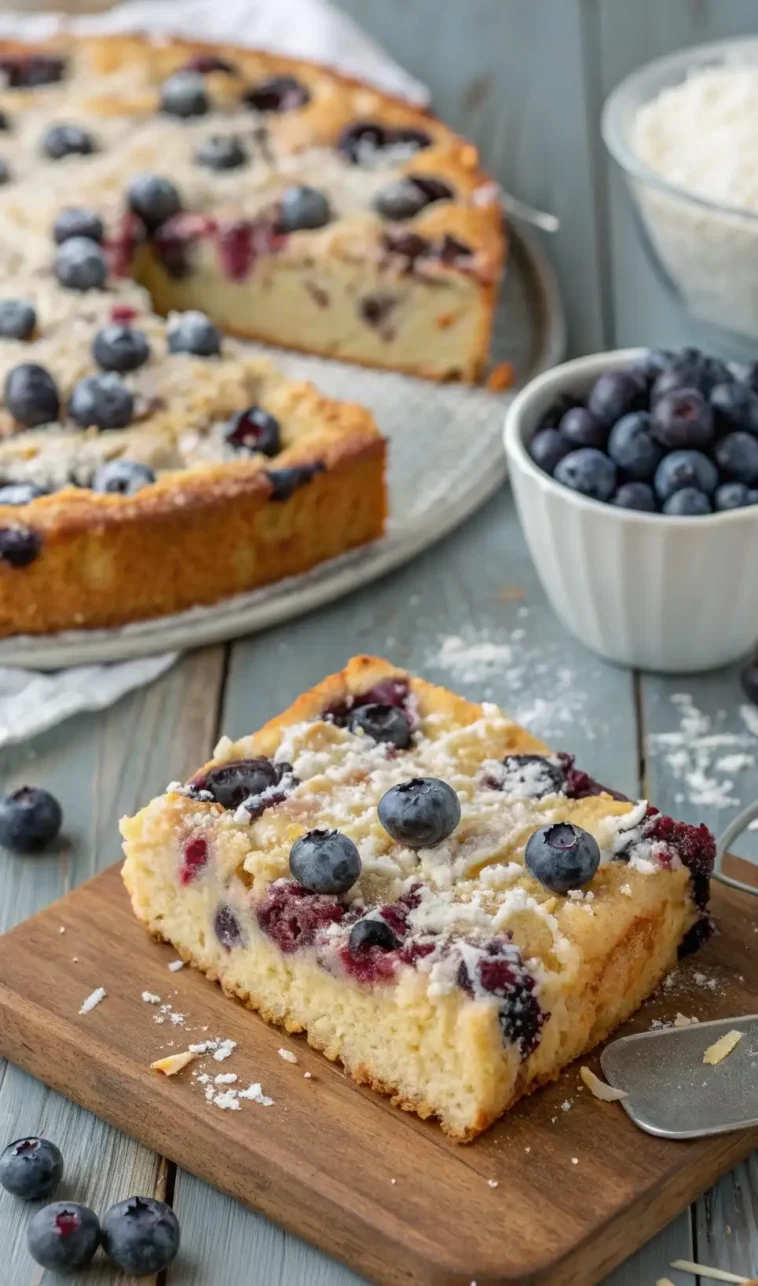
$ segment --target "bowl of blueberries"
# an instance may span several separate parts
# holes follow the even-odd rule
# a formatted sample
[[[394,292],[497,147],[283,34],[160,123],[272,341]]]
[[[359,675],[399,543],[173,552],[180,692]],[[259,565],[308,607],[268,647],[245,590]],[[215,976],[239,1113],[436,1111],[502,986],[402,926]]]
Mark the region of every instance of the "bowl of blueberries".
[[[589,647],[614,662],[651,670],[687,673],[726,665],[748,652],[758,630],[758,577],[753,566],[758,553],[758,364],[727,364],[692,347],[675,352],[647,349],[622,350],[578,358],[543,373],[523,389],[508,409],[504,437],[513,491],[530,553],[550,602],[565,626]]]

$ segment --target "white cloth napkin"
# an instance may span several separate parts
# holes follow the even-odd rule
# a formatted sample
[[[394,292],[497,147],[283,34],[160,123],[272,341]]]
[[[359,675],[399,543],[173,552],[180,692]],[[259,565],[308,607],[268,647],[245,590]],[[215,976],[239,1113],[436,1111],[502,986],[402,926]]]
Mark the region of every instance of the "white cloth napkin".
[[[141,31],[246,44],[326,63],[418,104],[428,103],[428,90],[397,65],[347,17],[324,0],[191,0],[132,0],[100,14],[74,18],[52,13],[25,14],[0,12],[0,35],[32,40],[46,38],[61,28],[85,34]],[[127,692],[153,681],[176,661],[177,652],[120,663],[77,667],[49,674],[0,667],[0,746],[21,742],[82,711],[106,708]]]

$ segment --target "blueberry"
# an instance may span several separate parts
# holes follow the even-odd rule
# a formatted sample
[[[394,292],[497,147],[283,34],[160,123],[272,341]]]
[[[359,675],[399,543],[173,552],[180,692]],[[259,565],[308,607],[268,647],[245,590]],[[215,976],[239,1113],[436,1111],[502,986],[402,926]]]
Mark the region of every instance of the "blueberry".
[[[743,691],[749,700],[758,706],[758,653],[755,653],[742,669],[740,673],[740,680]]]
[[[168,350],[173,353],[186,353],[203,357],[219,355],[221,346],[221,337],[217,328],[203,312],[191,310],[186,312],[174,314],[170,319],[167,330]]]
[[[14,568],[22,568],[27,566],[35,560],[41,550],[42,542],[39,532],[27,527],[18,525],[13,527],[0,527],[0,561],[5,563]]]
[[[712,441],[714,434],[714,419],[712,410],[701,393],[696,389],[681,388],[673,390],[657,399],[652,410],[650,421],[651,436],[664,447],[670,450],[685,448],[699,449],[705,447]]]
[[[388,220],[407,220],[415,217],[430,204],[440,200],[451,200],[454,195],[453,190],[443,181],[422,176],[404,175],[378,192],[373,202],[375,211]]]
[[[162,1272],[176,1256],[180,1241],[180,1227],[174,1211],[166,1203],[151,1197],[133,1196],[110,1207],[103,1218],[102,1229],[102,1243],[104,1251],[124,1273],[136,1276],[146,1276]]]
[[[612,503],[620,507],[645,512],[656,512],[655,498],[652,488],[647,482],[633,481],[621,485],[612,498]]]
[[[531,440],[529,444],[529,452],[534,462],[548,473],[552,474],[557,464],[572,449],[556,428],[545,428],[538,431]]]
[[[64,78],[67,66],[65,58],[55,55],[33,52],[18,54],[8,54],[0,56],[0,71],[8,88],[32,88],[58,82]]]
[[[349,933],[349,947],[352,952],[369,947],[377,947],[384,951],[396,950],[400,944],[399,940],[386,921],[380,918],[364,918],[356,922]]]
[[[53,795],[41,788],[23,786],[12,794],[0,797],[0,843],[9,850],[21,853],[30,853],[38,851],[53,842],[60,832],[63,816],[60,805]]]
[[[720,439],[716,444],[713,451],[714,458],[719,469],[726,478],[744,483],[750,486],[758,481],[758,439],[746,431],[735,431]]]
[[[648,381],[653,381],[665,370],[670,366],[674,359],[674,355],[671,351],[662,349],[646,349],[640,356],[633,361],[632,366],[633,370],[641,373]]]
[[[160,96],[160,109],[163,113],[184,119],[206,115],[209,109],[209,102],[204,79],[201,74],[184,70],[171,75],[162,85]]]
[[[683,349],[656,379],[651,392],[651,399],[653,403],[660,397],[672,391],[686,388],[698,390],[707,398],[715,384],[730,381],[731,374],[724,364],[715,359],[706,358],[696,349]]]
[[[409,720],[402,710],[390,705],[370,703],[356,708],[350,714],[348,725],[351,732],[361,732],[376,742],[389,743],[400,749],[406,749],[411,743],[411,730]]]
[[[44,367],[34,363],[22,363],[9,371],[6,377],[4,388],[4,397],[6,408],[16,421],[28,429],[56,421],[59,417],[60,405],[58,390],[52,377]]]
[[[727,511],[748,506],[756,502],[753,498],[757,493],[751,491],[745,484],[738,482],[732,482],[719,485],[714,498],[714,508],[718,511]]]
[[[177,189],[171,181],[161,176],[149,173],[139,173],[131,179],[127,191],[129,208],[141,218],[148,229],[153,230],[181,211],[181,199]]]
[[[310,100],[310,93],[300,80],[291,75],[284,74],[275,76],[246,91],[244,98],[247,105],[262,113],[294,110],[306,105]]]
[[[651,415],[646,412],[632,412],[618,420],[611,430],[608,442],[608,454],[630,479],[638,480],[651,478],[663,455],[663,450],[651,436]]]
[[[412,153],[429,147],[433,141],[426,131],[409,127],[391,128],[372,121],[356,121],[343,129],[337,142],[337,148],[346,158],[350,164],[371,163],[376,153],[391,147],[401,148],[404,153]]]
[[[156,476],[153,470],[141,462],[118,458],[101,465],[95,473],[91,485],[93,491],[100,493],[114,493],[124,495],[132,495],[155,482]]]
[[[564,776],[559,766],[544,756],[535,754],[510,754],[503,759],[503,774],[499,784],[500,789],[507,794],[538,799],[551,794],[562,793],[565,787]]]
[[[315,188],[304,186],[294,186],[284,190],[280,198],[279,205],[278,226],[283,233],[291,233],[301,230],[321,228],[330,222],[333,214],[328,200],[322,192]]]
[[[597,872],[600,862],[600,850],[596,840],[588,831],[569,823],[560,822],[541,827],[530,836],[525,849],[525,864],[530,873],[545,887],[555,893],[564,894],[588,884]]]
[[[736,430],[743,430],[758,436],[758,394],[742,383],[731,382],[724,384],[717,384],[711,392],[710,399],[715,418],[716,431],[720,434],[726,434]]]
[[[30,1255],[43,1268],[68,1272],[85,1266],[92,1260],[100,1241],[100,1226],[96,1215],[86,1206],[69,1202],[54,1202],[44,1207],[35,1214],[27,1228],[27,1244]]]
[[[587,402],[588,408],[599,421],[610,426],[628,412],[641,408],[644,400],[645,382],[641,374],[630,369],[622,369],[606,371],[600,376],[591,389]]]
[[[0,1185],[14,1195],[26,1200],[38,1200],[45,1199],[52,1195],[61,1180],[63,1172],[63,1158],[57,1146],[48,1140],[36,1136],[17,1140],[9,1144],[0,1155]]]
[[[0,484],[0,504],[16,506],[21,506],[29,503],[47,493],[34,484],[26,482]]]
[[[108,274],[108,266],[105,254],[101,246],[95,241],[85,237],[77,236],[64,241],[59,247],[55,260],[55,273],[59,283],[70,289],[82,291],[101,289],[105,286]]]
[[[37,322],[35,309],[25,301],[14,299],[0,301],[0,338],[24,341],[29,339],[34,332]]]
[[[617,475],[616,466],[610,458],[597,449],[591,448],[582,448],[571,452],[558,462],[553,475],[555,480],[572,489],[592,498],[603,501],[609,500],[616,488]]]
[[[672,452],[664,457],[656,471],[654,479],[654,488],[659,501],[664,502],[678,490],[693,487],[711,496],[718,485],[718,473],[712,461],[700,452],[692,450],[681,450]],[[758,454],[758,441],[755,445]]]
[[[284,467],[276,470],[266,470],[265,475],[272,487],[271,499],[277,502],[283,502],[289,499],[296,490],[310,482],[316,475],[325,471],[325,465],[321,460],[308,465]]]
[[[202,140],[195,151],[194,157],[196,164],[212,170],[219,171],[234,169],[243,166],[248,161],[248,154],[239,139],[232,135],[213,135]]]
[[[0,186],[5,186],[10,181],[12,174],[9,166],[6,160],[0,157]]]
[[[259,453],[272,457],[279,453],[282,447],[279,420],[259,406],[253,405],[245,410],[237,413],[228,423],[224,430],[224,441],[236,451],[243,451],[249,454]]]
[[[150,343],[143,332],[121,323],[110,323],[96,333],[92,347],[93,357],[103,370],[125,373],[136,370],[147,362],[150,356]]]
[[[42,150],[50,159],[59,160],[69,155],[89,155],[95,152],[96,148],[93,136],[89,132],[78,126],[67,124],[49,126],[42,138]]]
[[[730,372],[736,380],[745,385],[754,392],[758,392],[758,361],[743,364],[739,363],[729,363]]]
[[[68,404],[68,414],[81,428],[96,427],[101,430],[124,429],[132,420],[134,409],[134,397],[116,373],[107,372],[81,378],[74,386]]]
[[[285,766],[275,765],[271,760],[263,758],[232,761],[211,769],[202,778],[200,788],[211,793],[215,801],[227,809],[236,809],[251,797],[259,796],[280,782]]]
[[[383,827],[395,841],[415,849],[433,847],[450,836],[460,822],[461,810],[457,795],[449,784],[436,778],[414,778],[393,787],[384,794],[378,803],[378,817]]]
[[[582,405],[580,399],[573,395],[566,393],[559,396],[548,408],[543,414],[537,426],[537,433],[547,428],[557,429],[561,421],[568,410]]]
[[[694,487],[685,487],[673,493],[664,503],[662,509],[663,513],[670,516],[696,516],[711,513],[712,509],[711,501],[705,493]]]
[[[585,407],[580,406],[568,410],[561,420],[559,426],[560,434],[572,448],[587,447],[604,448],[608,437],[607,427],[599,421],[595,415]]]
[[[80,207],[66,207],[60,211],[53,226],[53,234],[55,242],[59,244],[74,237],[82,237],[101,244],[105,236],[103,220],[96,212]]]
[[[357,880],[361,871],[361,860],[356,845],[348,836],[337,830],[316,829],[306,833],[297,840],[291,848],[289,862],[291,873],[301,886],[313,893],[337,895],[347,892]]]
[[[225,950],[230,951],[244,943],[244,937],[239,922],[230,907],[222,904],[218,906],[214,914],[213,921],[214,932],[219,942]]]

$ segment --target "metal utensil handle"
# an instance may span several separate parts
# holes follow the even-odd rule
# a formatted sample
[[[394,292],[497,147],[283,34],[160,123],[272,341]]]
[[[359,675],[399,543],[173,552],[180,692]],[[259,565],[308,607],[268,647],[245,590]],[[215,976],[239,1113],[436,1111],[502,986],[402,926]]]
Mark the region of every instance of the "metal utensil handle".
[[[739,813],[726,828],[717,840],[717,850],[714,868],[713,877],[722,883],[738,890],[758,896],[758,888],[727,875],[723,871],[723,858],[733,843],[758,816],[758,800],[754,802]]]

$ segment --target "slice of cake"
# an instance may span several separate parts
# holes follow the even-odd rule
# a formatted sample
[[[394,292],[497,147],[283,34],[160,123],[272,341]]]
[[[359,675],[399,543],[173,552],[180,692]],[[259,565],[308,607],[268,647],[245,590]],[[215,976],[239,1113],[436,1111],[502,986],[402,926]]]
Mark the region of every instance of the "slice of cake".
[[[575,768],[571,756],[554,753],[492,705],[471,703],[374,657],[357,657],[250,737],[219,743],[213,759],[185,785],[174,784],[133,818],[123,819],[124,878],[137,918],[229,993],[291,1031],[305,1031],[310,1043],[405,1109],[437,1118],[448,1135],[465,1142],[487,1127],[522,1095],[555,1078],[566,1064],[604,1039],[640,1005],[678,960],[708,935],[707,898],[715,845],[708,829],[675,822],[646,805],[612,794]]]

